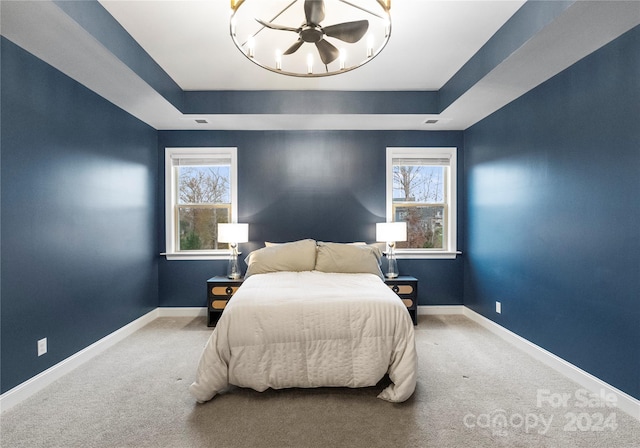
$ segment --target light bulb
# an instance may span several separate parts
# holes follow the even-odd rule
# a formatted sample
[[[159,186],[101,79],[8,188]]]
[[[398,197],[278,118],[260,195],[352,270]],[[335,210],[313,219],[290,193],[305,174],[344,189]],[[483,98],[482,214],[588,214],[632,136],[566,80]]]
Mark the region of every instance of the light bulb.
[[[313,72],[313,56],[312,54],[308,54],[307,59],[307,72],[308,74],[312,74]]]
[[[275,57],[276,69],[278,70],[282,70],[282,53],[278,48],[275,53]]]
[[[339,58],[340,64],[339,66],[341,71],[345,69],[346,55],[346,50],[342,49],[340,49],[340,60]]]
[[[247,41],[248,49],[248,55],[251,59],[252,58],[254,57],[254,53],[255,41],[253,37],[251,36],[250,36]]]
[[[369,34],[367,38],[367,57],[371,57],[373,56],[373,52],[374,38],[372,34]]]

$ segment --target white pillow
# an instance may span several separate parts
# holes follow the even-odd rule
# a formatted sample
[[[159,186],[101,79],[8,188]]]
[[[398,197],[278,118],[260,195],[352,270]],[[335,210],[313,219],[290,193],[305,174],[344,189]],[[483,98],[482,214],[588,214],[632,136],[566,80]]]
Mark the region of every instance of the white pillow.
[[[378,246],[368,245],[334,243],[318,242],[318,249],[315,270],[324,272],[347,273],[372,273],[384,279],[383,275],[380,268],[380,261],[382,256],[382,252]]]
[[[245,277],[255,274],[284,271],[289,271],[296,272],[313,270],[316,263],[316,242],[312,238],[293,242],[273,245],[253,251],[246,257],[245,261],[248,267]]]

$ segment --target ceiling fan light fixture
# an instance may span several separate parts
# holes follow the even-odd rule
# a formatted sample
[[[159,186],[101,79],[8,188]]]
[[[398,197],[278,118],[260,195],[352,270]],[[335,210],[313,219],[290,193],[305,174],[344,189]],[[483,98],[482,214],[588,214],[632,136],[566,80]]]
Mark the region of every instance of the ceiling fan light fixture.
[[[262,0],[231,0],[230,33],[232,40],[241,53],[254,63],[275,73],[299,77],[320,77],[344,73],[366,64],[378,55],[386,45],[391,35],[390,0],[277,0],[266,2]],[[320,63],[313,67],[317,55]],[[238,36],[249,36],[243,42]],[[313,60],[309,60],[308,54],[313,54]]]

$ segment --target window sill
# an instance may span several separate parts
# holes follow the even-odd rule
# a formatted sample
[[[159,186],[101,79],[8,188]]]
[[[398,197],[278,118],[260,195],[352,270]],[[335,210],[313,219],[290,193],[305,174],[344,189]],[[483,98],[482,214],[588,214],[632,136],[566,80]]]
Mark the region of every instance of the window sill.
[[[456,259],[458,255],[463,253],[459,251],[424,251],[418,250],[404,251],[400,249],[396,249],[395,253],[396,259]]]
[[[408,251],[396,250],[395,255],[397,259],[455,259],[463,253],[459,251],[452,252],[446,251]],[[165,256],[167,260],[228,260],[230,256],[230,251],[222,251],[217,253],[191,253],[187,252],[181,253],[161,253],[160,256]]]
[[[165,256],[167,260],[228,260],[231,254],[231,251],[221,251],[214,253],[191,253],[187,252],[181,253],[161,253],[160,256]]]

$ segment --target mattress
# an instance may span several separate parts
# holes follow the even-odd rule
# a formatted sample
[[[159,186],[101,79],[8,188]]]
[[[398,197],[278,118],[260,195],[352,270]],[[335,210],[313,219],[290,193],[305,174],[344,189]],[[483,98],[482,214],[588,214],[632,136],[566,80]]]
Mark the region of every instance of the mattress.
[[[305,271],[301,272],[276,272],[249,276],[236,292],[221,316],[202,353],[190,392],[200,402],[206,402],[231,385],[263,391],[269,388],[361,387],[374,386],[388,373],[391,383],[377,397],[392,402],[402,402],[411,396],[415,389],[417,361],[412,320],[400,298],[377,276],[372,274],[352,274]]]

